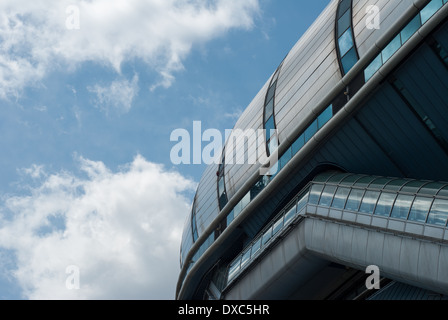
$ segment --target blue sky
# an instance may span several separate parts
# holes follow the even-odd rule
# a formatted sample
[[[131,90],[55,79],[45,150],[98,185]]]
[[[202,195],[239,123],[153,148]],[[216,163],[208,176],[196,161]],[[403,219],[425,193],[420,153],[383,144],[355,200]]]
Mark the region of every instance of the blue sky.
[[[165,0],[120,0],[60,1],[52,5],[49,0],[23,1],[4,0],[0,5],[0,135],[0,238],[0,299],[173,299],[179,268],[178,256],[181,232],[195,189],[204,169],[201,165],[174,166],[170,161],[171,131],[180,128],[192,131],[193,121],[201,121],[203,128],[231,129],[240,115],[295,43],[328,4],[328,0],[307,1],[289,0]],[[79,267],[80,289],[68,290],[66,266]],[[67,22],[79,21],[79,28],[67,28]],[[67,10],[72,5],[78,12]]]

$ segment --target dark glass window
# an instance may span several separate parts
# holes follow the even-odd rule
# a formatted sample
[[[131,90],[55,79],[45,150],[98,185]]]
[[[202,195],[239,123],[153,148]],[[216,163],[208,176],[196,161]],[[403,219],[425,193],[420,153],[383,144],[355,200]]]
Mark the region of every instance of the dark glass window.
[[[291,155],[291,148],[288,148],[281,158],[280,159],[279,163],[280,165],[280,169],[284,168],[289,161],[290,161],[292,156]]]
[[[345,14],[338,20],[338,37],[342,35],[351,25],[351,10],[347,10]]]
[[[345,55],[354,45],[353,41],[351,27],[344,32],[344,33],[338,40],[340,55],[341,57]]]
[[[222,210],[227,204],[227,197],[225,193],[224,192],[221,196],[220,194],[219,201],[219,205]]]
[[[266,99],[266,101],[269,101],[273,99],[274,97],[275,92],[276,88],[277,81],[275,81],[271,86],[268,91]]]
[[[318,128],[317,119],[305,130],[305,141],[308,142],[317,132]]]
[[[403,44],[407,41],[408,41],[411,36],[421,27],[421,23],[420,16],[418,15],[416,16],[415,16],[401,32],[401,39]]]
[[[346,11],[350,8],[351,8],[351,0],[342,0],[339,5],[338,12],[338,17],[339,17],[343,16]]]
[[[265,121],[269,119],[273,114],[274,103],[274,99],[271,99],[269,103],[266,105],[265,114]]]
[[[304,134],[302,134],[292,145],[292,153],[295,154],[300,151],[303,147],[305,143]]]
[[[442,6],[443,4],[442,0],[432,0],[420,11],[421,19],[422,24],[426,23]]]
[[[365,76],[365,81],[367,81],[380,69],[383,64],[382,56],[380,53],[370,64],[365,70],[364,72]]]
[[[347,73],[350,71],[357,62],[358,60],[357,54],[355,49],[353,46],[353,48],[349,50],[347,54],[341,59],[341,62],[344,72]]]
[[[272,115],[267,121],[265,125],[266,135],[266,141],[269,141],[271,138],[271,133],[275,131],[270,132],[272,131],[270,130],[275,130],[275,127],[274,118]]]
[[[199,237],[198,234],[196,216],[196,199],[193,204],[192,210],[191,221],[191,227],[192,231],[193,243],[195,243]]]
[[[388,61],[399,48],[400,50],[401,44],[401,38],[399,33],[383,50],[382,53],[382,58],[384,63]]]
[[[332,118],[333,114],[332,105],[331,105],[319,115],[318,120],[318,129],[320,129]]]

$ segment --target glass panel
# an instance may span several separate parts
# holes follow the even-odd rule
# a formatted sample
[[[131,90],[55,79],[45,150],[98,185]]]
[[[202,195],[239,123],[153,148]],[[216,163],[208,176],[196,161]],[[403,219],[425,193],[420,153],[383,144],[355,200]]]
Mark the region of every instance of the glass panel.
[[[397,195],[392,193],[388,193],[382,192],[382,193],[378,201],[374,214],[376,215],[388,217],[389,216],[396,197]]]
[[[419,194],[432,195],[430,196],[436,195],[439,190],[444,186],[444,184],[437,182],[433,182],[424,186],[419,192]]]
[[[352,18],[351,14],[351,10],[349,10],[339,18],[338,23],[338,37],[342,35],[351,25],[351,18]]]
[[[383,50],[382,53],[383,63],[386,63],[392,56],[401,46],[401,38],[399,33]]]
[[[279,166],[277,161],[276,163],[271,166],[269,170],[270,180],[271,182],[272,180],[275,176],[276,176],[279,171]],[[271,153],[272,153],[272,149],[270,148]]]
[[[241,262],[241,269],[243,268],[249,263],[250,259],[251,252],[251,248],[247,249],[247,251],[243,252],[243,254]]]
[[[420,11],[422,12],[420,12],[422,24],[426,23],[442,6],[443,5],[442,0],[431,0],[433,1],[429,2],[427,6]]]
[[[283,227],[283,217],[284,216],[280,217],[278,221],[274,224],[273,229],[273,236],[275,236]]]
[[[263,177],[259,179],[251,189],[250,192],[250,197],[252,201],[265,187],[265,185],[264,178],[266,177]]]
[[[303,133],[292,145],[292,152],[294,155],[303,148],[304,144],[305,144],[304,135]]]
[[[401,38],[403,45],[421,26],[420,16],[418,15],[414,17],[409,23],[401,32]]]
[[[297,206],[297,212],[300,213],[300,212],[306,205],[308,201],[309,195],[309,189],[299,200]]]
[[[348,210],[354,211],[358,211],[359,206],[363,195],[364,194],[364,190],[358,189],[352,189],[348,198],[345,209]]]
[[[243,209],[249,204],[251,200],[250,195],[250,190],[242,199],[240,202],[241,204],[242,209]]]
[[[338,173],[334,175],[327,180],[327,183],[331,183],[338,184],[349,174],[346,173]]]
[[[218,191],[220,196],[225,192],[224,183],[224,178],[223,176],[219,178],[218,185]]]
[[[359,211],[365,213],[371,214],[374,212],[375,206],[378,200],[379,195],[380,197],[380,192],[376,191],[367,191],[365,194]]]
[[[280,170],[285,167],[285,166],[291,159],[291,148],[290,148],[286,150],[286,151],[280,159],[279,161],[280,165]]]
[[[338,209],[344,209],[347,198],[350,192],[350,189],[348,188],[343,187],[339,187],[335,195],[333,202],[331,206]]]
[[[326,110],[322,112],[318,118],[318,129],[320,129],[332,118],[333,114],[333,108],[331,104]]]
[[[448,213],[448,200],[439,199],[435,199],[430,212],[427,223],[441,226],[445,226],[447,221]]]
[[[391,180],[384,188],[384,189],[393,191],[397,191],[401,189],[402,186],[410,180],[398,179],[394,180]]]
[[[432,198],[416,197],[412,206],[412,208],[408,219],[412,221],[415,221],[425,223],[433,200]]]
[[[261,247],[261,242],[262,240],[260,236],[253,245],[251,251],[251,258],[253,258],[260,249]]]
[[[394,205],[392,210],[391,217],[395,218],[404,219],[406,220],[411,207],[412,203],[414,199],[414,196],[412,196],[400,194],[397,198]]]
[[[271,99],[269,103],[266,105],[265,112],[265,121],[266,121],[273,115],[274,103],[274,99]]]
[[[425,184],[428,182],[416,180],[415,181],[411,181],[404,185],[401,190],[402,192],[415,193]]]
[[[355,48],[353,47],[341,60],[341,61],[344,71],[345,74],[348,73],[357,62],[358,60],[357,54]]]
[[[342,57],[354,46],[353,41],[351,28],[348,28],[340,38],[339,36],[338,45],[339,43],[340,56]]]
[[[265,124],[266,136],[266,141],[269,141],[273,132],[273,131],[270,130],[275,130],[275,127],[274,118],[272,115],[267,121]]]
[[[296,214],[296,206],[294,205],[293,207],[289,209],[285,215],[284,220],[284,224],[286,227],[295,216]]]
[[[228,200],[226,194],[227,193],[223,193],[219,198],[219,204],[221,209],[223,209],[227,204]]]
[[[338,17],[341,17],[350,7],[351,9],[351,0],[342,0],[340,4],[339,3],[338,13]]]
[[[314,184],[311,189],[309,202],[310,204],[317,205],[319,202],[320,196],[324,186],[319,184]]]
[[[361,188],[365,188],[369,186],[371,182],[377,178],[378,177],[372,176],[365,176],[361,178],[353,185]]]
[[[232,224],[230,223],[233,222],[234,218],[234,211],[232,210],[227,217],[227,225],[228,225]]]
[[[352,175],[348,174],[348,176],[340,182],[342,184],[348,186],[353,186],[354,182],[355,182],[362,176],[353,174]]]
[[[448,186],[445,186],[445,187],[441,189],[437,195],[439,196],[448,197]]]
[[[241,259],[238,259],[235,261],[230,265],[228,279],[231,280],[236,277],[239,272],[240,268]]]
[[[266,99],[266,101],[269,101],[274,98],[274,96],[276,88],[277,81],[275,81],[271,86],[268,91]]]
[[[318,128],[317,123],[317,118],[306,130],[304,134],[305,136],[305,141],[308,142],[317,132]]]
[[[319,203],[319,205],[330,207],[331,203],[332,203],[333,197],[337,187],[335,186],[330,185],[325,187],[323,192],[322,193]]]
[[[265,232],[263,235],[262,240],[262,245],[264,245],[271,239],[272,235],[272,227],[270,228],[266,231]]]
[[[369,185],[369,188],[382,189],[386,183],[388,183],[390,180],[390,178],[381,177],[376,179]]]
[[[313,179],[313,182],[326,182],[334,175],[339,173],[339,171],[327,171],[327,172],[320,174]]]
[[[238,202],[235,206],[233,210],[234,212],[234,217],[238,217],[238,216],[241,212],[243,208],[242,207],[241,202],[242,201]]]
[[[277,134],[273,135],[271,139],[268,143],[268,146],[270,154],[273,154],[278,148],[278,140],[276,135]]]
[[[380,55],[379,55],[375,58],[365,70],[364,72],[365,76],[365,81],[367,81],[380,69],[383,64],[382,57],[381,53]]]

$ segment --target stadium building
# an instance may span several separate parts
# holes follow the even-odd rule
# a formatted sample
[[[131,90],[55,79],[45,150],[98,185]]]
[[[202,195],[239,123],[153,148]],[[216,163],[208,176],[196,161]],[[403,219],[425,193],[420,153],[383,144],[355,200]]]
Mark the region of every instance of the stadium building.
[[[264,163],[236,164],[223,154],[221,164],[208,166],[199,184],[191,212],[186,221],[180,252],[181,267],[176,294],[176,299],[222,299],[237,300],[260,299],[446,299],[448,290],[448,0],[332,0],[326,8],[288,54],[236,123],[235,129],[266,129],[265,140],[254,149],[258,157],[270,160]],[[379,271],[379,289],[369,290],[365,284],[369,269]],[[243,138],[235,144],[249,144]],[[259,169],[271,169],[264,176]]]

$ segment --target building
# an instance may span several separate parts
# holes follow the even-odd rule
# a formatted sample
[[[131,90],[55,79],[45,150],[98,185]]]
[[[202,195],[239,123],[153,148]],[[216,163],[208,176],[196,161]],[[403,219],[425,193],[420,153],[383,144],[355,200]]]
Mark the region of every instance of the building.
[[[257,150],[259,157],[268,157],[279,168],[266,175],[260,175],[261,164],[233,164],[223,155],[222,164],[208,166],[201,180],[184,231],[181,248],[181,268],[176,297],[182,299],[444,299],[448,293],[448,181],[448,156],[448,0],[333,0],[288,54],[236,123],[235,129],[266,129],[265,142]],[[368,290],[366,284],[369,266],[377,267],[380,277],[379,290]]]

